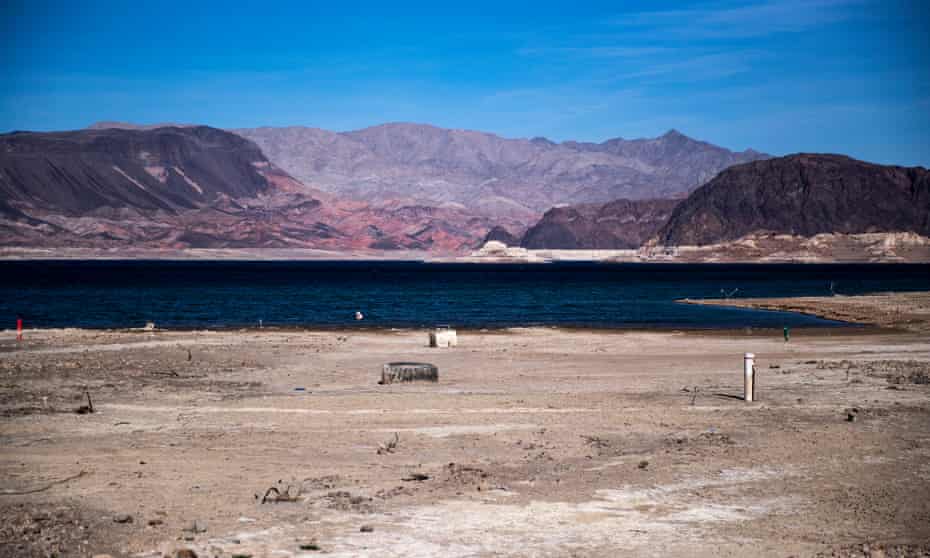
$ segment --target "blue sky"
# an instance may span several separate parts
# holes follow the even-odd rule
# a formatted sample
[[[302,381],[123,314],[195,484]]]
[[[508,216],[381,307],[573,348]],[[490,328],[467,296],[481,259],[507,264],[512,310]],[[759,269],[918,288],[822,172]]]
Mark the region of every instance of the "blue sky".
[[[494,132],[503,136],[600,141],[613,137],[651,137],[672,129],[734,149],[752,148],[779,155],[801,151],[844,153],[875,162],[930,166],[930,2],[919,0],[762,0],[695,2],[394,2],[172,2],[3,0],[0,4],[0,61],[0,131],[76,129],[99,120],[202,123],[220,127],[307,125],[343,131],[391,121],[408,121]]]

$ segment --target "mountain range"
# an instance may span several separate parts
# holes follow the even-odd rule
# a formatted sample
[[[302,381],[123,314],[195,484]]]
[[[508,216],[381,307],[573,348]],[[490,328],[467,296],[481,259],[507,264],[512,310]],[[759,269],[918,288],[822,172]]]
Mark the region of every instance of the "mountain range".
[[[837,155],[803,154],[774,158],[752,150],[733,152],[671,131],[655,139],[613,139],[602,143],[554,142],[544,139],[505,139],[491,134],[414,124],[386,124],[347,133],[300,127],[227,130],[184,124],[137,125],[109,122],[78,131],[0,133],[0,246],[112,248],[310,248],[343,251],[419,250],[439,254],[463,254],[491,239],[532,249],[626,249],[647,246],[713,245],[757,234],[782,234],[801,238],[826,233],[844,234],[902,232],[930,236],[930,182],[927,169],[876,165]]]
[[[620,198],[637,199],[683,197],[730,165],[769,157],[752,150],[735,152],[690,138],[673,130],[657,138],[628,140],[618,138],[599,143],[553,142],[543,138],[525,139],[506,139],[484,132],[445,129],[427,125],[392,123],[344,133],[302,127],[238,129],[234,132],[255,142],[269,158],[303,183],[348,199],[359,200],[378,205],[417,204],[459,208],[490,217],[505,217],[528,223],[550,208],[562,204],[607,202]]]
[[[930,171],[919,167],[910,168],[873,164],[838,155],[822,154],[798,154],[731,166],[683,200],[617,200],[604,204],[583,204],[553,208],[520,236],[499,225],[491,230],[485,239],[530,249],[632,249],[648,244],[655,246],[706,246],[761,235],[809,238],[819,235],[855,235],[877,233],[911,233],[930,238]]]
[[[599,143],[569,141],[556,143],[544,138],[506,139],[486,132],[446,129],[424,124],[390,123],[348,132],[336,132],[310,127],[268,127],[236,129],[231,131],[254,142],[269,159],[302,183],[349,200],[361,201],[376,206],[425,205],[433,207],[463,209],[481,216],[510,218],[530,224],[548,209],[561,204],[602,203],[618,199],[681,198],[731,165],[770,157],[753,149],[737,152],[690,138],[673,129],[657,138],[631,140],[616,138]],[[103,122],[92,125],[91,129],[154,129],[162,124],[144,126],[115,122]]]
[[[493,223],[457,209],[416,206],[377,208],[358,202],[341,200],[301,183],[267,159],[253,142],[232,133],[208,127],[187,126],[145,129],[99,129],[52,133],[17,132],[0,136],[0,244],[10,246],[116,248],[136,247],[167,248],[297,247],[339,250],[360,249],[411,249],[444,252],[470,248]]]

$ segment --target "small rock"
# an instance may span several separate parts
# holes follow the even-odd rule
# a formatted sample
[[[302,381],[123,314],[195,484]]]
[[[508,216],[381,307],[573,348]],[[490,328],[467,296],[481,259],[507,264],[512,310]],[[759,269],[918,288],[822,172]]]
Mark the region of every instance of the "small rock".
[[[638,468],[644,470],[648,467],[649,463],[648,461],[644,460],[642,461],[640,461],[638,465]]]
[[[427,480],[430,478],[429,475],[421,473],[412,473],[409,475],[401,479],[403,481],[414,481],[419,482]]]
[[[322,548],[315,542],[309,542],[307,543],[303,543],[299,545],[299,550],[307,550],[318,551]]]
[[[151,519],[146,523],[150,526],[158,526],[163,524],[163,520],[159,519],[155,518],[157,519]]]
[[[130,514],[122,513],[114,516],[113,519],[114,522],[123,524],[128,523],[133,523],[133,518]]]
[[[187,548],[183,548],[175,551],[174,558],[197,558],[197,554],[192,550]]]
[[[37,535],[41,533],[41,528],[35,524],[27,526],[23,529],[23,533],[29,535]]]
[[[374,527],[370,525],[362,525],[359,530],[361,532],[365,533],[369,533],[374,531]]]
[[[182,530],[192,533],[203,533],[207,531],[207,527],[206,524],[200,521],[194,521]]]

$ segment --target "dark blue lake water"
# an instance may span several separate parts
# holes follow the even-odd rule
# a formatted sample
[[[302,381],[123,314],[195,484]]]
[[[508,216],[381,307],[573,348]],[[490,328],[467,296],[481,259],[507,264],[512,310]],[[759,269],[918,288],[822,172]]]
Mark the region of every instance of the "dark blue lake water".
[[[793,314],[675,304],[677,298],[717,298],[738,288],[733,297],[829,295],[831,281],[839,294],[930,289],[930,265],[815,265],[561,264],[533,265],[507,264],[429,264],[410,262],[250,262],[58,261],[50,262],[0,262],[0,328],[13,328],[18,313],[29,327],[140,327],[149,320],[161,327],[227,327],[267,325],[296,326],[399,327],[449,324],[461,327],[491,327],[537,325],[563,325],[597,327],[708,328],[835,326],[834,322]],[[354,312],[363,311],[366,320],[356,323]]]

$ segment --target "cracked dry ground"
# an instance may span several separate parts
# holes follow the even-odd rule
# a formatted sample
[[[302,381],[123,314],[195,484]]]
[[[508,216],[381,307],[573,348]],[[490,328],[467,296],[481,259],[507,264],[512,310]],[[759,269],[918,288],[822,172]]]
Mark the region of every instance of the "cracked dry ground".
[[[796,331],[787,345],[779,332],[623,332],[540,329],[460,332],[457,349],[428,349],[425,331],[311,331],[137,332],[71,330],[32,332],[19,344],[8,331],[0,340],[0,556],[171,556],[186,548],[201,556],[669,556],[925,556],[930,550],[930,390],[927,381],[930,342],[923,335],[860,329]],[[397,360],[431,362],[439,366],[439,382],[378,386],[381,364]],[[756,404],[742,402],[742,353],[756,352],[759,381]],[[77,415],[89,392],[95,412]]]

